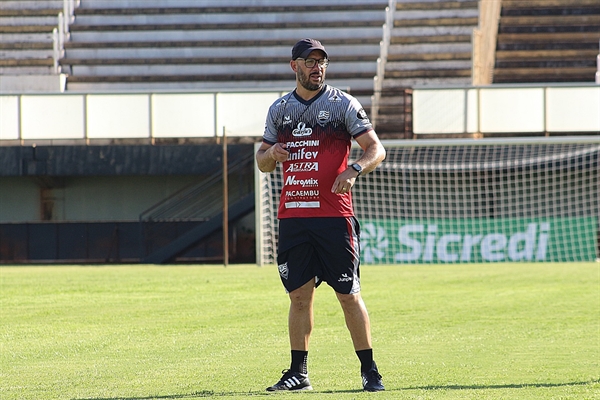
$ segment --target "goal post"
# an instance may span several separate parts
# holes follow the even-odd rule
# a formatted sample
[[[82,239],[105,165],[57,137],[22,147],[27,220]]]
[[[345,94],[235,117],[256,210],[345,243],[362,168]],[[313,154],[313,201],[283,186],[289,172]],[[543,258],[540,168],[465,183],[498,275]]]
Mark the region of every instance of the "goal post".
[[[600,136],[563,137],[407,140],[383,140],[388,156],[375,171],[358,178],[353,189],[353,200],[356,215],[361,225],[361,262],[369,264],[500,262],[554,262],[593,261],[599,257],[600,203]],[[277,208],[282,187],[282,168],[279,164],[274,172],[265,174],[256,170],[256,212],[257,264],[275,264],[278,234]],[[357,146],[352,146],[351,159],[357,159],[363,151]]]

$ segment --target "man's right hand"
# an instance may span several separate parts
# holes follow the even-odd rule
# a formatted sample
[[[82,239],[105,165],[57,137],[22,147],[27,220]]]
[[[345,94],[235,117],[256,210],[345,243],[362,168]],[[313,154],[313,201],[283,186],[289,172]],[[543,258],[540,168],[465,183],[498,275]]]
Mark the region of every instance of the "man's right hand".
[[[282,143],[276,143],[276,144],[272,146],[269,150],[270,154],[270,157],[274,160],[278,162],[283,162],[287,160],[289,156],[289,152],[286,148],[286,145]]]

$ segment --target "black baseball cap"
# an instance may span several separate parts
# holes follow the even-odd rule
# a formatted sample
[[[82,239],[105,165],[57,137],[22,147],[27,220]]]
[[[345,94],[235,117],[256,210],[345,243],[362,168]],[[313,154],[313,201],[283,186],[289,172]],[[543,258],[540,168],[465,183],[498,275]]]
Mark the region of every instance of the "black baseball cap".
[[[292,60],[296,60],[298,58],[306,58],[312,51],[316,50],[320,50],[324,53],[326,58],[328,58],[328,55],[324,47],[320,41],[313,39],[307,38],[301,40],[296,43],[292,49]]]

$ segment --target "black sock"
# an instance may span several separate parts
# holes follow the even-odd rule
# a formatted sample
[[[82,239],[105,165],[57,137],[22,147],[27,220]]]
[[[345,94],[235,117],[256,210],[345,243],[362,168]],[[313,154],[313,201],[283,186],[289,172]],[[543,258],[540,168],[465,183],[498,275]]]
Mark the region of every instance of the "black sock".
[[[308,351],[291,350],[291,363],[290,370],[293,372],[299,372],[307,375],[307,361]]]
[[[368,349],[364,350],[356,351],[356,353],[361,363],[361,372],[365,372],[369,371],[372,367],[373,363],[373,350],[371,349]]]

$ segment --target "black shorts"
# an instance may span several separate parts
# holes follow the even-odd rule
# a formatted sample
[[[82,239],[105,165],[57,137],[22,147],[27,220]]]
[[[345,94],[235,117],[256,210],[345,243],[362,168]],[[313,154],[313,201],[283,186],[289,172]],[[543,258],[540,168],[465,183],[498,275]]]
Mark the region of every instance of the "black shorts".
[[[329,218],[295,218],[281,219],[279,223],[278,270],[283,284],[288,292],[299,288],[311,280],[315,279],[316,287],[323,281],[327,282],[336,292],[343,294],[351,294],[360,292],[360,255],[359,246],[360,227],[357,219],[353,217],[333,217]]]

